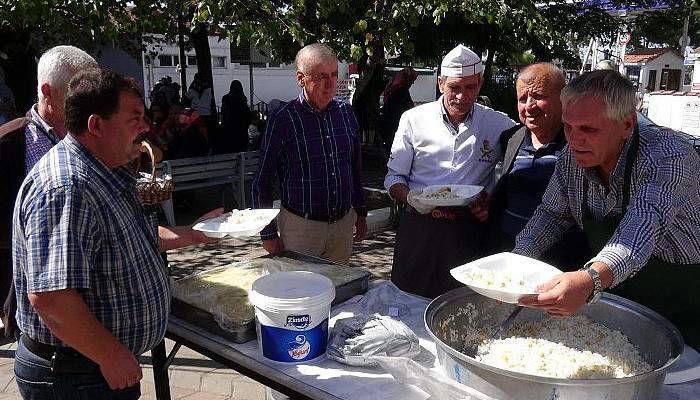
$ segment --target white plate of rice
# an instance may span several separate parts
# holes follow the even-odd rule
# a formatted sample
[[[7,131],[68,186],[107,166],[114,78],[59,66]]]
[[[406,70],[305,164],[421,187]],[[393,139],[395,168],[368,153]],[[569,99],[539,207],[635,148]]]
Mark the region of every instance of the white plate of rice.
[[[517,304],[521,299],[537,295],[536,287],[563,272],[558,269],[541,261],[513,253],[505,252],[485,257],[452,269],[450,273],[456,280],[466,285],[479,294],[507,303]]]
[[[234,237],[251,236],[257,234],[277,216],[280,210],[278,209],[246,209],[244,210],[233,210],[220,216],[200,222],[194,225],[192,229],[203,232],[206,236],[214,238],[221,238],[228,235]]]
[[[471,185],[432,185],[424,188],[421,194],[416,196],[422,204],[436,206],[463,206],[469,204],[472,200],[476,199],[483,189],[483,186]]]

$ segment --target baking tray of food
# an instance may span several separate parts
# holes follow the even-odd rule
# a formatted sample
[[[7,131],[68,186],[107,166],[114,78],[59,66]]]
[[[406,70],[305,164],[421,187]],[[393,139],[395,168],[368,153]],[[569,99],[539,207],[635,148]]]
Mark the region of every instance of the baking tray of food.
[[[247,295],[253,281],[264,274],[287,270],[305,270],[323,274],[332,280],[336,286],[336,295],[332,305],[338,304],[367,291],[370,273],[363,269],[340,265],[327,260],[291,251],[285,251],[275,256],[266,256],[240,262],[198,273],[173,282],[173,297],[171,305],[172,315],[199,326],[212,333],[236,343],[243,343],[256,338],[253,306],[248,302]]]

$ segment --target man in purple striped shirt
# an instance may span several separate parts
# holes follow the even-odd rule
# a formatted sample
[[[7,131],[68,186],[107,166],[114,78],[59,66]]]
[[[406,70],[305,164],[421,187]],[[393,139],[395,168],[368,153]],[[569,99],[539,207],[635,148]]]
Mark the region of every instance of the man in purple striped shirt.
[[[252,188],[253,208],[272,208],[272,183],[275,176],[279,179],[282,208],[279,217],[261,232],[263,246],[271,255],[286,249],[324,258],[347,265],[352,249],[352,242],[362,240],[366,233],[366,210],[361,184],[361,147],[357,132],[357,122],[350,106],[334,98],[337,86],[338,70],[336,55],[328,46],[316,43],[306,46],[297,53],[296,60],[298,85],[303,88],[300,95],[277,110],[271,117],[261,145],[259,166]]]

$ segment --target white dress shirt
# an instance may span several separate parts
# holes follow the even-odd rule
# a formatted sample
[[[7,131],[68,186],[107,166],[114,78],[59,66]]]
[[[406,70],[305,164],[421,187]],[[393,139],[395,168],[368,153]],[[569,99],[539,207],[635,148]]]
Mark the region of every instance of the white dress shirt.
[[[499,142],[500,133],[516,124],[507,115],[476,103],[466,119],[455,128],[449,120],[443,105],[443,96],[436,101],[419,106],[407,111],[402,115],[394,140],[388,165],[388,172],[384,182],[386,190],[398,183],[406,184],[411,189],[421,189],[429,185],[450,184],[481,185],[490,193],[495,185],[495,165],[502,157]]]

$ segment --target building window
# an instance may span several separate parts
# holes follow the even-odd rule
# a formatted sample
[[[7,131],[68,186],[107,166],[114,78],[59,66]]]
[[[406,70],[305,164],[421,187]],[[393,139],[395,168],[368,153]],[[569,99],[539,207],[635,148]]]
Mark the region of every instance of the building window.
[[[197,60],[196,56],[187,56],[187,65],[190,66],[196,66],[197,64]]]
[[[226,68],[226,57],[224,56],[212,56],[212,67],[215,68]]]
[[[660,90],[672,90],[676,91],[680,90],[681,76],[681,70],[677,69],[662,69],[661,79],[660,86]]]
[[[638,66],[629,66],[631,67],[627,67],[627,76],[630,81],[636,86],[639,86],[640,76],[640,72],[641,68]]]
[[[178,65],[179,63],[179,56],[177,55],[159,55],[158,58],[160,67],[173,67]]]
[[[656,90],[657,72],[657,70],[649,70],[648,75],[648,79],[646,89],[648,92],[652,92]]]

